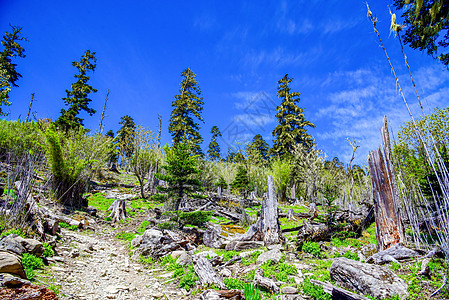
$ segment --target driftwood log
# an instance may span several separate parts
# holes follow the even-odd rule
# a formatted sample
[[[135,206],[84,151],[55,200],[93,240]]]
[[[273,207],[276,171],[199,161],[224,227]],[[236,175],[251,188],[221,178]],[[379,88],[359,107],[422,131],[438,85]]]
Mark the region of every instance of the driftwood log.
[[[198,256],[194,256],[193,263],[194,269],[196,274],[197,274],[202,285],[206,285],[213,284],[218,287],[225,290],[225,286],[223,282],[216,273],[213,268],[212,264],[202,255],[196,255]]]
[[[341,288],[336,287],[328,283],[316,280],[311,280],[312,283],[318,285],[322,286],[324,291],[329,294],[332,295],[332,299],[335,300],[369,300],[369,298],[364,297],[354,293],[348,291]]]
[[[263,289],[271,292],[276,294],[279,293],[279,288],[273,280],[269,278],[263,277],[264,273],[262,269],[257,269],[255,273],[254,279],[254,283]]]
[[[112,222],[118,222],[127,218],[127,214],[125,206],[125,200],[115,200],[112,204],[108,209],[107,211],[111,211],[110,215],[108,216],[112,218]]]
[[[376,223],[376,229],[377,245],[378,251],[384,250],[398,243],[405,243],[405,231],[399,211],[399,199],[392,162],[390,144],[386,117],[384,117],[384,123],[381,131],[383,142],[383,150],[380,145],[376,151],[370,151],[369,159],[369,163],[374,202],[374,212]]]

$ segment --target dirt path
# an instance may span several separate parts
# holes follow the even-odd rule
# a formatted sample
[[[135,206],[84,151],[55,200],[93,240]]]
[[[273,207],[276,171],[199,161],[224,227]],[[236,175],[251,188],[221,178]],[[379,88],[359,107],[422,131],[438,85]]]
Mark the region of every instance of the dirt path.
[[[141,264],[131,261],[126,245],[113,237],[115,233],[103,228],[101,232],[93,233],[87,231],[83,232],[71,231],[63,229],[63,238],[57,248],[64,262],[58,262],[49,268],[51,276],[54,280],[53,284],[61,287],[60,299],[131,299],[135,300],[144,299],[188,299],[176,285],[171,284],[171,273],[160,269],[152,270],[147,269]],[[64,296],[63,292],[72,296]]]

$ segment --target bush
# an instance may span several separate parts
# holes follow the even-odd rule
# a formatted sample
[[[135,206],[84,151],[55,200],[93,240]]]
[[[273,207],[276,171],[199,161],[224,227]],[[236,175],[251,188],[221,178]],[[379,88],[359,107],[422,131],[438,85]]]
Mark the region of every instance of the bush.
[[[182,276],[180,280],[179,285],[180,288],[184,288],[188,291],[195,285],[198,280],[198,278],[192,266],[189,266],[186,271],[184,275]]]
[[[179,223],[183,225],[187,224],[199,226],[203,226],[204,224],[210,220],[210,218],[213,213],[213,211],[195,211],[193,212],[181,212],[179,215]]]
[[[54,254],[54,249],[53,251],[52,246],[47,243],[43,242],[45,243],[43,243],[44,251],[42,255],[45,257],[52,257]]]
[[[321,250],[319,245],[315,242],[309,242],[307,241],[303,243],[302,247],[302,251],[308,253],[309,253],[318,258],[322,257],[321,256]]]
[[[307,278],[303,283],[303,292],[307,295],[311,296],[313,299],[318,300],[331,300],[332,296],[331,295],[326,293],[321,285],[318,285],[311,283],[309,278]]]
[[[44,264],[42,259],[28,253],[24,253],[22,256],[22,263],[26,274],[28,279],[31,280],[35,277],[35,273],[34,270],[43,268]]]
[[[351,259],[357,261],[359,261],[359,258],[357,254],[350,251],[346,251],[344,255],[342,255],[346,258]]]

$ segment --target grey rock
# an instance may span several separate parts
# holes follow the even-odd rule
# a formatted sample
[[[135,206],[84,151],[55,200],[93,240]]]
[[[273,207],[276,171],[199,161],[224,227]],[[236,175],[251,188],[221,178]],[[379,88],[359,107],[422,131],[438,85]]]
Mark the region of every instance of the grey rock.
[[[185,266],[186,265],[190,265],[192,262],[192,256],[186,252],[184,251],[178,258],[176,262],[177,264]]]
[[[238,251],[250,249],[256,249],[264,246],[264,243],[261,241],[232,241],[228,245],[227,244],[225,249],[229,251],[234,250]]]
[[[281,289],[281,293],[286,294],[298,294],[298,289],[294,288],[296,287],[289,286],[285,286]]]
[[[263,276],[264,274],[263,270],[261,269],[257,269],[255,273],[254,281],[256,285],[257,285],[263,289],[268,290],[274,293],[279,293],[279,288],[273,280],[269,278]]]
[[[376,265],[359,262],[342,257],[335,259],[330,269],[330,273],[331,279],[336,281],[336,284],[350,289],[357,293],[374,297],[380,299],[388,298],[398,294],[401,297],[408,295],[408,284],[396,275],[388,268]]]
[[[0,273],[8,273],[12,274],[17,275],[24,279],[27,279],[20,257],[10,252],[2,251],[0,251]]]
[[[22,255],[24,253],[30,253],[39,257],[43,255],[44,249],[42,243],[36,240],[32,239],[25,239],[15,234],[11,234],[4,237],[0,240],[0,249],[2,250],[9,251],[13,252],[18,255]]]
[[[283,254],[282,253],[279,249],[275,249],[263,253],[259,255],[256,262],[259,264],[262,264],[269,260],[271,260],[276,263],[280,263],[279,262]]]
[[[27,280],[13,275],[8,273],[0,273],[0,286],[2,286],[2,285],[6,287],[13,288],[19,287],[25,284],[31,284],[31,282]]]
[[[411,249],[410,249],[399,243],[398,243],[385,250],[376,253],[367,259],[368,264],[369,263],[382,264],[393,261],[397,260],[406,259],[419,256],[419,253]]]
[[[225,238],[220,234],[222,234],[222,230],[221,226],[216,224],[210,223],[208,223],[208,227],[203,235],[203,242],[205,246],[213,248],[223,248],[225,245]]]

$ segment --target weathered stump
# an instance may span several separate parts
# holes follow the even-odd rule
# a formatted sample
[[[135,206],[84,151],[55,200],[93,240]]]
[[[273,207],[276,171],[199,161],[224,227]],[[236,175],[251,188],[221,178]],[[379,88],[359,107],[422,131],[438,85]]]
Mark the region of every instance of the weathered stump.
[[[262,226],[262,230],[263,240],[266,246],[274,244],[278,244],[282,241],[281,235],[280,224],[279,226],[278,206],[273,177],[268,175],[268,195],[263,201],[262,205],[263,209],[262,213],[263,215]]]
[[[205,257],[201,255],[196,255],[198,256],[194,256],[193,264],[195,272],[198,276],[200,281],[203,285],[215,284],[217,286],[222,289],[226,289],[224,284],[214,270],[211,264]]]
[[[118,222],[127,218],[127,215],[125,205],[125,200],[115,200],[112,204],[108,209],[107,211],[111,211],[110,215],[108,216],[112,218],[112,222]]]

